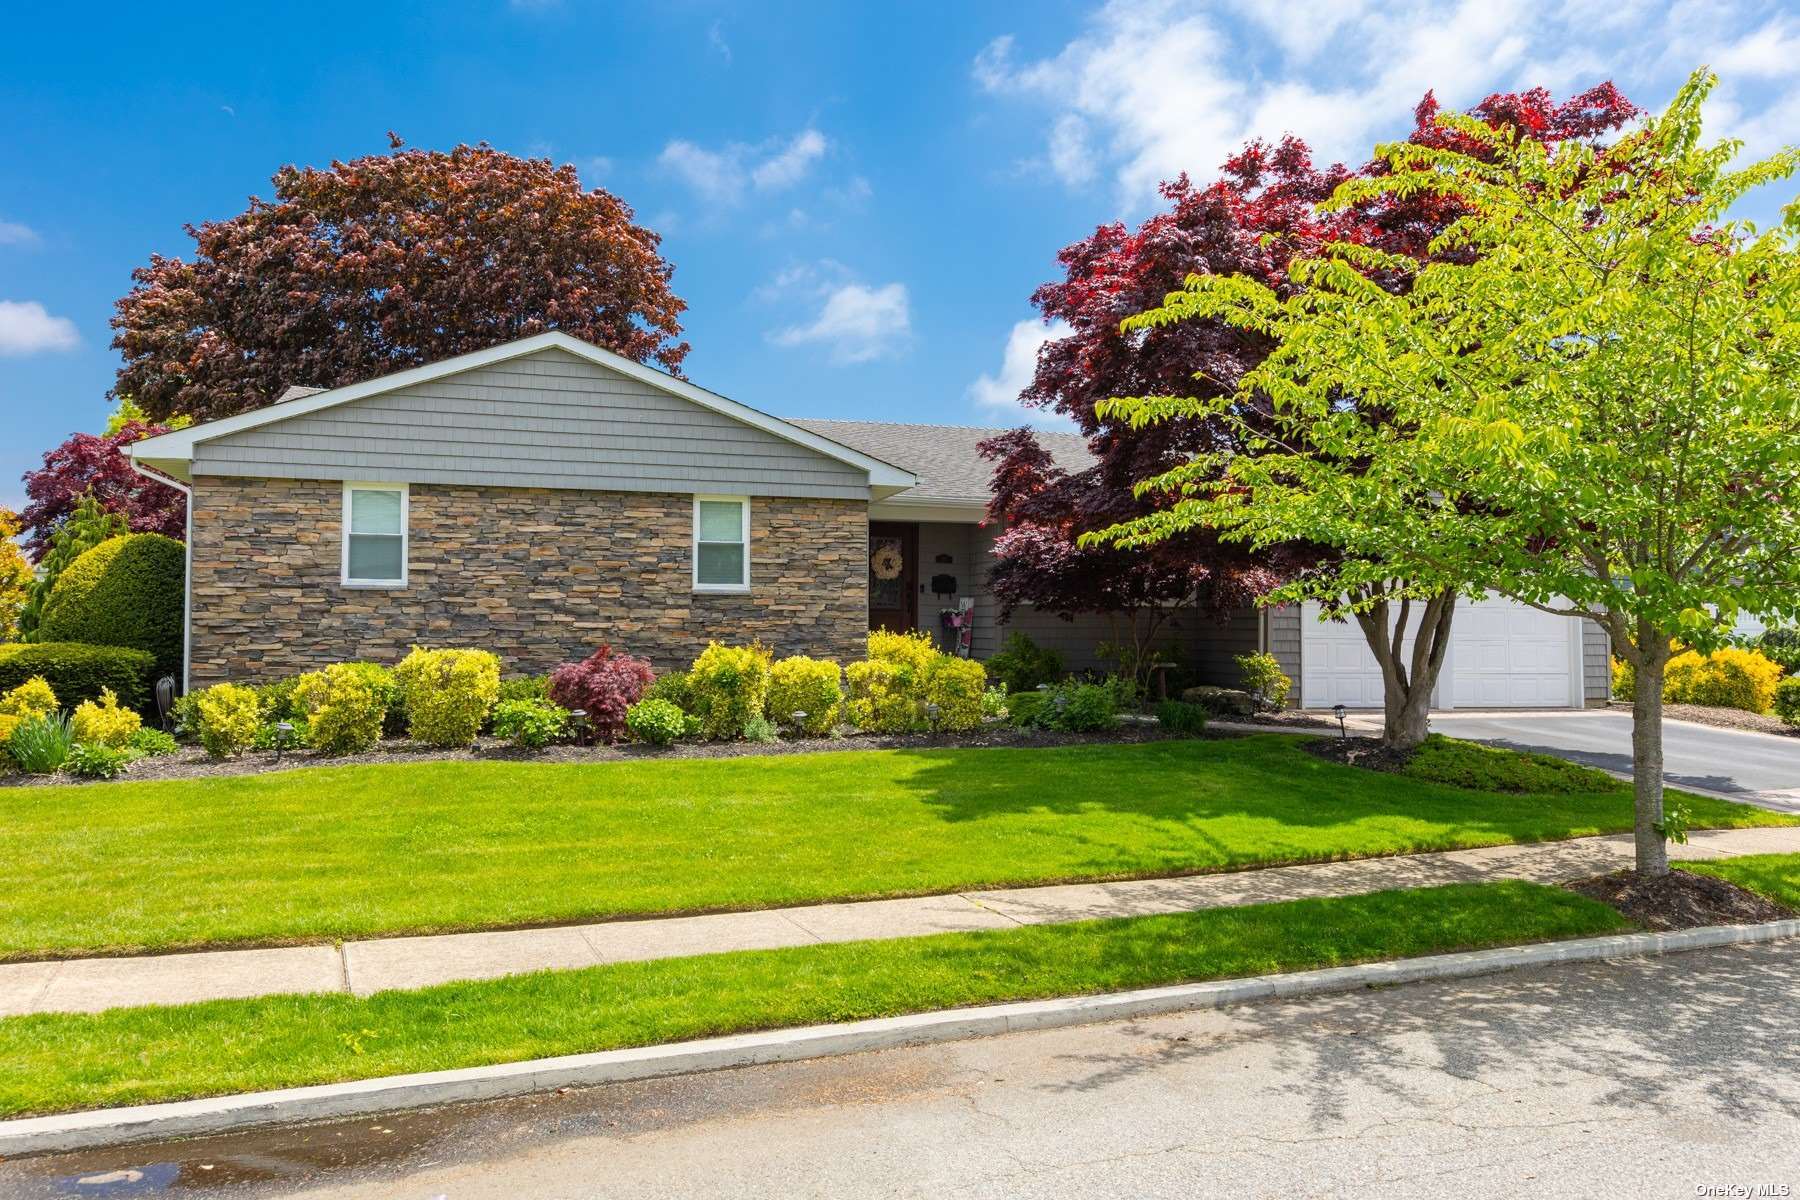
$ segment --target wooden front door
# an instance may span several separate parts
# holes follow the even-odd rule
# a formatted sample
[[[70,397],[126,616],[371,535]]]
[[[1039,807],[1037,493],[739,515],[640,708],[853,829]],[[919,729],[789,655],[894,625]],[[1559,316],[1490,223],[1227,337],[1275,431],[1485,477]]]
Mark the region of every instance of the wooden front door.
[[[872,522],[869,528],[869,628],[900,632],[917,629],[918,607],[918,569],[917,558],[918,530],[916,524]]]

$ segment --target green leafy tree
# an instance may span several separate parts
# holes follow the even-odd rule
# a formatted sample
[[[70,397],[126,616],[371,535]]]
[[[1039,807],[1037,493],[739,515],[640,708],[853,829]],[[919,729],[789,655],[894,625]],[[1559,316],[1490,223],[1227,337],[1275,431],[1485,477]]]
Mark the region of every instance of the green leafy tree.
[[[1736,169],[1737,142],[1702,143],[1701,108],[1715,78],[1696,73],[1665,112],[1607,149],[1569,141],[1556,147],[1454,115],[1441,119],[1489,149],[1482,157],[1413,143],[1383,147],[1391,173],[1344,184],[1330,204],[1351,205],[1380,194],[1443,196],[1466,211],[1434,241],[1433,260],[1404,291],[1383,286],[1383,277],[1413,264],[1365,247],[1337,245],[1290,268],[1301,287],[1285,300],[1251,279],[1194,279],[1144,322],[1215,316],[1267,333],[1278,347],[1219,407],[1267,396],[1280,417],[1263,453],[1234,458],[1215,482],[1195,465],[1168,472],[1155,483],[1171,503],[1111,536],[1150,539],[1191,522],[1217,523],[1237,537],[1311,536],[1352,552],[1335,581],[1351,592],[1369,569],[1355,560],[1370,550],[1408,577],[1470,593],[1487,587],[1549,612],[1598,621],[1632,672],[1637,869],[1648,876],[1667,872],[1666,838],[1683,836],[1681,813],[1664,813],[1661,692],[1673,640],[1705,651],[1727,642],[1739,610],[1779,622],[1800,614],[1800,200],[1766,231],[1726,215],[1750,190],[1791,177],[1800,161],[1793,149]],[[1117,412],[1145,422],[1187,411],[1197,400],[1115,401]]]
[[[0,643],[11,641],[16,633],[19,615],[25,604],[34,579],[34,572],[16,540],[22,527],[17,515],[8,509],[0,506]]]
[[[70,514],[51,536],[49,548],[40,561],[36,578],[29,586],[17,618],[17,635],[20,641],[36,641],[45,606],[65,569],[84,553],[102,542],[128,532],[127,518],[105,508],[93,494],[89,493],[82,498]]]

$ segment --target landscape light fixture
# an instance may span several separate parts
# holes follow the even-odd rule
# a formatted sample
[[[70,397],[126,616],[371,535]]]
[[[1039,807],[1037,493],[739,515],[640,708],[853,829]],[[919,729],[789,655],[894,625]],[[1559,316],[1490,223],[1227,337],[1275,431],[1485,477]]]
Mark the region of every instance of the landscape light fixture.
[[[1345,705],[1340,703],[1333,706],[1333,712],[1340,725],[1340,740],[1347,740],[1347,730],[1345,725],[1347,709]]]
[[[276,735],[275,739],[276,763],[280,762],[285,748],[294,728],[291,722],[283,721],[277,723],[275,727]]]
[[[585,738],[584,731],[588,714],[585,709],[574,709],[569,712],[569,726],[578,744],[585,744]]]

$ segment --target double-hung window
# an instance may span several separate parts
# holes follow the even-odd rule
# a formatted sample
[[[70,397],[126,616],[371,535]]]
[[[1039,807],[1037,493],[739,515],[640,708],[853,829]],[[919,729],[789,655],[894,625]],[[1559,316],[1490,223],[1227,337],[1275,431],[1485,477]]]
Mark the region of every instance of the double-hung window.
[[[409,497],[407,485],[346,483],[343,492],[343,513],[342,584],[353,587],[405,587],[407,582]]]
[[[745,592],[749,590],[749,500],[741,497],[696,497],[694,501],[693,538],[693,588],[699,592]]]

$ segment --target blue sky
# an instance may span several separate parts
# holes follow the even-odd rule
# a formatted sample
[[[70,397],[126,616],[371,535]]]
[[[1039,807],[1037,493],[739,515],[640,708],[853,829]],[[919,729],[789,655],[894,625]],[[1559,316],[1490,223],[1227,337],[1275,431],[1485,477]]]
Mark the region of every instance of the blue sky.
[[[694,349],[685,367],[695,381],[776,414],[1003,424],[1043,331],[1030,321],[1029,294],[1054,273],[1056,251],[1103,221],[1147,216],[1157,181],[1184,169],[1204,178],[1247,136],[1298,132],[1327,157],[1363,160],[1375,140],[1402,132],[1424,89],[1463,105],[1494,90],[1542,83],[1562,95],[1611,77],[1638,103],[1659,107],[1693,66],[1708,61],[1724,75],[1714,126],[1765,152],[1800,129],[1800,13],[1766,0],[1670,5],[1618,0],[1422,2],[1046,3],[1012,6],[594,4],[573,0],[446,0],[436,4],[94,5],[72,18],[48,5],[10,13],[0,52],[0,505],[21,504],[18,476],[72,430],[101,428],[115,363],[107,320],[135,265],[190,249],[182,224],[236,215],[282,163],[316,164],[383,150],[390,128],[418,147],[478,141],[577,164],[585,181],[615,190],[664,236]],[[1748,215],[1772,215],[1773,196]]]

